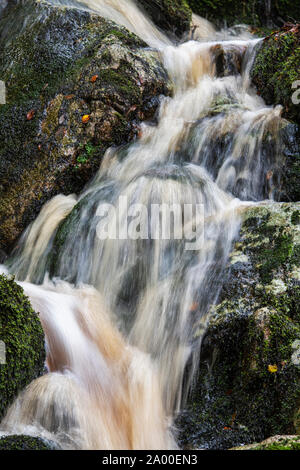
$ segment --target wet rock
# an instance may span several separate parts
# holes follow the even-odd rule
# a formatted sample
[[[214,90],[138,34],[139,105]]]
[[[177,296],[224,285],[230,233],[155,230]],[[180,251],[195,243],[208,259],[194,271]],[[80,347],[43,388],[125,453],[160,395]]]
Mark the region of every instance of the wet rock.
[[[283,166],[281,172],[281,187],[277,199],[281,201],[300,201],[300,130],[299,126],[290,122],[286,122],[282,130],[282,160]]]
[[[57,193],[78,193],[96,172],[106,149],[112,145],[119,145],[134,139],[138,132],[140,122],[153,117],[159,103],[159,94],[171,94],[171,86],[157,52],[147,49],[142,41],[125,29],[112,22],[87,12],[50,5],[46,1],[29,0],[26,4],[13,2],[5,9],[0,21],[0,77],[6,82],[7,94],[7,104],[0,107],[0,195],[2,203],[0,207],[0,248],[8,251],[23,230],[35,217],[43,204]]]
[[[141,5],[156,25],[157,25],[162,29],[179,37],[189,30],[191,19],[191,11],[185,0],[138,0],[137,3]]]
[[[0,450],[56,450],[57,448],[55,444],[37,437],[28,436],[24,435],[11,435],[4,437],[0,438]]]
[[[282,25],[286,20],[300,20],[300,7],[298,3],[293,0],[281,0],[274,2],[251,0],[241,2],[237,0],[187,0],[188,4],[192,8],[193,12],[219,25],[224,25],[225,23],[230,26],[239,23],[243,23],[251,25],[262,26]]]
[[[278,435],[269,438],[260,443],[242,446],[231,449],[229,450],[274,450],[300,450],[300,436],[294,435]]]
[[[216,66],[216,73],[218,77],[222,77],[241,74],[242,65],[243,59],[245,52],[246,48],[241,48],[237,46],[232,45],[229,47],[223,47],[219,44],[212,48],[212,52]]]
[[[199,377],[186,409],[178,421],[182,431],[182,445],[195,448],[225,449],[245,443],[256,442],[276,434],[294,434],[299,431],[300,365],[297,354],[300,337],[300,274],[299,270],[300,252],[300,204],[269,203],[248,209],[245,214],[239,239],[233,249],[219,303],[213,310],[208,329],[203,341],[199,371]]]
[[[0,420],[11,403],[18,393],[34,379],[43,373],[44,369],[45,354],[44,343],[44,334],[38,316],[32,309],[28,299],[24,294],[22,288],[14,282],[14,280],[0,274],[0,340],[2,348],[0,358]]]
[[[6,7],[8,2],[7,0],[6,0],[0,0],[0,16],[2,12]]]
[[[300,24],[296,25],[288,25],[264,39],[254,61],[251,71],[252,80],[258,91],[268,105],[282,104],[283,108],[283,116],[300,124],[300,107],[299,103],[300,99],[299,83],[296,82],[300,80]]]

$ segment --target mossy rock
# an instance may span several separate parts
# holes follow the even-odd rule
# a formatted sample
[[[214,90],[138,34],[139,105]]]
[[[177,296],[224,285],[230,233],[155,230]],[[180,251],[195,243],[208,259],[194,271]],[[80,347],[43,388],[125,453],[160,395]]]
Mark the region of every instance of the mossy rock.
[[[289,26],[274,33],[270,36],[264,39],[254,61],[251,71],[252,80],[258,91],[268,105],[282,104],[283,108],[283,116],[300,124],[300,108],[299,104],[294,103],[292,98],[295,93],[295,99],[299,98],[299,92],[293,87],[295,82],[300,79],[300,24]]]
[[[295,20],[300,21],[300,6],[293,0],[279,0],[275,2],[270,2],[270,8],[264,0],[189,0],[187,1],[193,12],[221,26],[225,24],[230,26],[239,23],[243,23],[255,26],[280,25],[287,21]]]
[[[286,450],[300,450],[300,436],[292,435],[278,436],[278,435],[267,439],[260,443],[242,446],[231,449],[229,450],[264,450],[268,451],[281,450],[279,451]]]
[[[18,393],[34,379],[43,373],[45,360],[44,335],[40,321],[37,314],[33,310],[28,299],[25,295],[22,288],[12,279],[0,274],[0,338],[2,349],[0,368],[0,420]]]
[[[245,214],[239,239],[234,246],[218,305],[212,309],[210,323],[202,345],[199,378],[185,410],[178,421],[182,431],[182,445],[195,448],[225,449],[245,443],[258,442],[274,434],[295,434],[299,428],[300,388],[300,365],[297,354],[300,337],[300,204],[269,203],[248,209]]]
[[[19,450],[31,450],[35,451],[44,450],[55,450],[57,447],[53,443],[49,442],[37,437],[33,437],[24,435],[12,435],[0,438],[0,451]]]
[[[170,32],[179,37],[184,33],[189,31],[192,13],[186,0],[138,0],[138,4],[140,4],[155,24],[165,31]]]
[[[83,10],[50,4],[43,0],[29,0],[24,4],[18,1],[9,3],[0,18],[0,77],[5,81],[7,90],[7,104],[0,106],[0,249],[9,251],[26,226],[33,221],[44,203],[58,193],[68,194],[79,193],[98,170],[107,147],[129,142],[135,138],[139,131],[141,121],[153,118],[158,107],[160,94],[170,95],[173,90],[158,53],[147,48],[144,42],[124,28],[101,17]]]

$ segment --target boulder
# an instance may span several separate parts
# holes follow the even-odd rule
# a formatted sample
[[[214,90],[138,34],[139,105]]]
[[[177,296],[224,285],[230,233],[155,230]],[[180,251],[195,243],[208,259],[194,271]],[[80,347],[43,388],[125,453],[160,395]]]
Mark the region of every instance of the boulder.
[[[44,450],[55,450],[58,448],[54,444],[50,442],[37,437],[33,437],[24,435],[11,435],[0,438],[0,451],[7,450],[31,450],[35,451]]]
[[[283,116],[290,120],[300,124],[300,28],[300,24],[295,25],[287,25],[278,31],[273,33],[262,41],[251,70],[251,74],[252,80],[258,91],[268,105],[282,104],[283,108]]]
[[[212,310],[210,322],[202,346],[198,379],[185,410],[180,417],[178,424],[181,429],[181,440],[183,447],[225,449],[245,443],[256,442],[276,434],[295,434],[299,432],[300,374],[300,264],[300,204],[268,203],[252,207],[245,212],[240,238],[236,243],[232,252],[219,302]]]
[[[18,2],[9,3],[0,18],[0,78],[6,82],[7,104],[0,107],[0,249],[8,252],[25,227],[34,219],[45,202],[58,193],[79,193],[99,168],[103,154],[109,146],[122,144],[134,139],[138,132],[141,121],[153,118],[159,103],[159,95],[172,93],[171,86],[157,52],[146,48],[144,42],[125,29],[112,22],[83,10],[52,5],[43,0],[28,0],[25,4]]]
[[[0,274],[0,339],[1,343],[0,356],[0,420],[4,415],[8,407],[12,402],[18,393],[32,381],[44,372],[45,353],[44,342],[44,335],[38,315],[33,310],[28,299],[25,295],[22,288],[10,278]]]
[[[242,446],[230,449],[231,450],[273,450],[271,451],[278,450],[300,450],[300,436],[294,435],[284,435],[282,436],[278,435],[269,438],[260,443]]]

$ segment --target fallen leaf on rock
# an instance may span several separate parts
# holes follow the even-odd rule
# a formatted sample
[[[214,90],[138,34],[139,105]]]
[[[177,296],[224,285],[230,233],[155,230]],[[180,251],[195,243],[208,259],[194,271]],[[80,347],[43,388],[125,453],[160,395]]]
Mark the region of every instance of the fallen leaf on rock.
[[[34,118],[35,114],[35,110],[31,109],[33,110],[31,110],[28,112],[26,118],[27,116],[27,120],[32,120]]]
[[[69,100],[75,97],[75,95],[73,94],[69,94],[71,95],[66,95],[64,98],[67,100]]]
[[[90,115],[84,115],[82,118],[82,122],[85,123],[89,122],[90,118]]]

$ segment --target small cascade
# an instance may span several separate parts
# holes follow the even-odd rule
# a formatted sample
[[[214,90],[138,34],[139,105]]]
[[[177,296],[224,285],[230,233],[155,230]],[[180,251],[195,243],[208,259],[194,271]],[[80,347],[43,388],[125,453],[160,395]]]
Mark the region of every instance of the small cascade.
[[[37,219],[24,233],[5,269],[16,276],[40,316],[46,337],[48,374],[31,383],[11,407],[0,427],[2,433],[24,433],[46,437],[66,449],[167,449],[177,447],[172,432],[173,418],[184,404],[196,373],[202,341],[212,306],[217,302],[232,244],[239,231],[241,211],[249,204],[273,197],[279,180],[279,171],[281,107],[269,108],[250,86],[250,69],[258,41],[242,30],[216,32],[208,22],[194,15],[191,40],[176,46],[152,24],[131,0],[87,0],[81,3],[67,2],[70,7],[86,8],[124,25],[160,51],[163,62],[174,85],[174,97],[162,98],[156,124],[144,122],[138,139],[130,145],[108,150],[97,174],[80,196],[57,196],[45,205]]]

